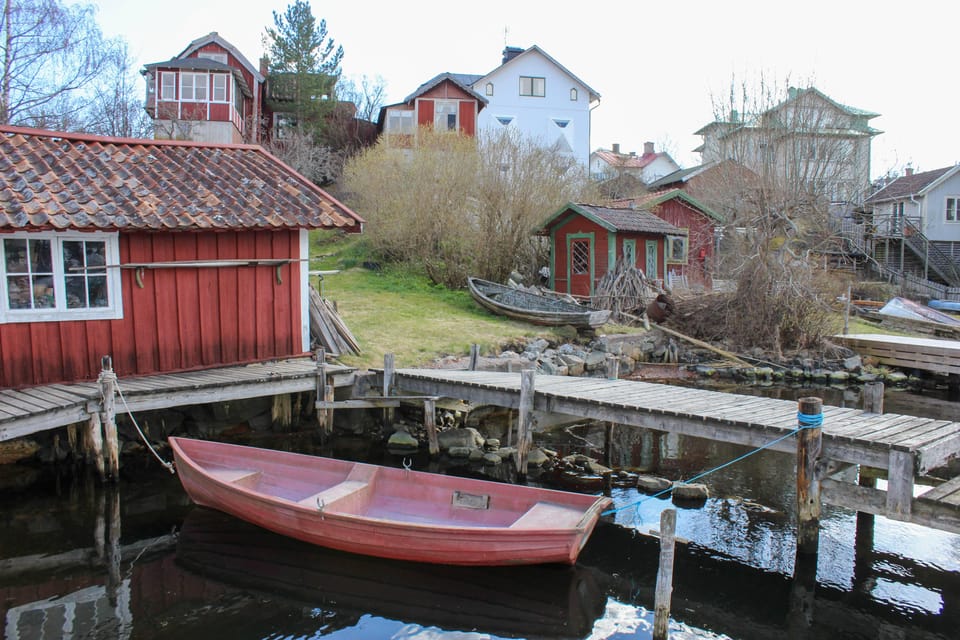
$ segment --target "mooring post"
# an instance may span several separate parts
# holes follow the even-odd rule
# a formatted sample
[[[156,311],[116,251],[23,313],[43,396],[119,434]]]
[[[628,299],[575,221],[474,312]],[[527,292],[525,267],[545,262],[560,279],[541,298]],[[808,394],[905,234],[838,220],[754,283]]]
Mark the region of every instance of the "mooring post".
[[[107,497],[109,521],[106,541],[105,556],[105,562],[107,566],[107,589],[108,602],[113,606],[118,605],[120,592],[122,585],[122,579],[120,569],[122,557],[121,542],[121,515],[119,491],[118,487],[111,487]]]
[[[395,370],[395,358],[393,353],[385,353],[384,358],[383,383],[382,395],[386,397],[390,396],[394,382]],[[383,408],[383,426],[388,427],[392,425],[394,416],[392,408]]]
[[[619,358],[614,354],[607,353],[605,364],[606,373],[608,379],[615,380],[619,378]]]
[[[520,478],[525,480],[527,473],[527,457],[532,440],[532,426],[535,386],[535,369],[523,369],[521,373],[520,397],[518,411],[518,431],[517,442],[518,474]]]
[[[799,425],[803,429],[798,433],[797,446],[797,511],[798,517],[797,552],[814,555],[818,552],[819,534],[819,523],[821,507],[820,494],[821,472],[819,461],[822,444],[822,399],[815,397],[807,397],[799,399],[798,419]]]
[[[101,417],[104,434],[107,476],[114,481],[118,481],[119,473],[119,448],[117,428],[115,414],[115,395],[117,378],[112,368],[112,358],[108,355],[101,358],[101,371],[98,382],[99,382],[102,405]]]
[[[884,389],[884,383],[881,381],[872,381],[865,383],[863,390],[863,410],[868,413],[883,414]]]
[[[676,513],[675,509],[666,509],[661,512],[660,531],[660,552],[655,591],[655,610],[652,640],[666,640],[668,635],[672,590],[672,583],[675,553],[675,539]]]
[[[436,425],[435,402],[434,398],[426,398],[424,401],[424,423],[428,436],[429,453],[431,457],[438,455],[440,450]]]
[[[98,476],[101,481],[105,481],[105,467],[103,453],[103,435],[101,421],[99,412],[94,411],[90,413],[86,426],[85,437],[86,455],[88,460],[92,459],[96,467]]]
[[[320,408],[320,402],[326,400],[326,374],[325,351],[322,347],[316,350],[316,401],[315,405],[316,411],[316,419],[322,434],[326,434],[330,429],[331,425],[327,422],[328,414],[325,410]]]
[[[604,426],[604,465],[609,468],[612,468],[612,448],[614,428],[614,422],[606,422]]]
[[[479,344],[472,344],[470,349],[469,368],[470,371],[477,371],[479,364]]]

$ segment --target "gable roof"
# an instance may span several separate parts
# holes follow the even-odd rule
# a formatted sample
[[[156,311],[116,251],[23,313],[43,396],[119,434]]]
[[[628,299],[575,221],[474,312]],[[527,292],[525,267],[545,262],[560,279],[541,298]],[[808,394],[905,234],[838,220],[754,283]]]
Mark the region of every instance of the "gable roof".
[[[669,185],[686,182],[698,175],[714,164],[713,161],[685,169],[680,169],[664,176],[661,178],[650,183],[647,187],[650,191],[657,191]]]
[[[364,219],[259,146],[113,138],[0,125],[0,230],[79,229],[83,230],[124,229],[156,230],[340,228],[356,232],[362,231]]]
[[[568,203],[544,222],[540,227],[540,231],[545,231],[569,211],[574,212],[585,217],[609,231],[620,231],[646,233],[661,235],[688,235],[686,230],[678,228],[653,214],[641,209],[609,207],[589,204]]]
[[[589,103],[600,99],[600,94],[571,72],[565,67],[536,45],[533,45],[521,53],[514,56],[491,71],[475,80],[473,85],[498,71],[512,65],[517,60],[527,56],[531,55],[535,52],[541,55],[567,75],[585,88],[589,94]]]
[[[603,149],[599,149],[591,154],[591,156],[601,159],[609,165],[629,169],[641,169],[655,161],[658,157],[668,155],[664,153],[646,153],[641,155],[616,153],[612,151]]]
[[[193,53],[205,45],[213,43],[218,45],[227,51],[245,67],[253,76],[259,82],[264,82],[264,77],[254,65],[233,45],[224,39],[216,32],[212,32],[194,40],[178,55],[173,59],[180,59],[188,57]]]
[[[687,205],[700,211],[707,217],[717,222],[724,222],[723,216],[708,207],[683,190],[677,188],[651,192],[638,197],[612,201],[612,207],[625,207],[651,210],[662,204],[671,200],[679,200]]]
[[[928,190],[943,180],[947,179],[960,169],[960,165],[903,176],[893,181],[866,199],[864,203],[868,204],[901,199],[923,194]]]
[[[450,82],[481,103],[481,107],[488,104],[488,100],[473,90],[470,83],[464,83],[463,78],[464,74],[456,74],[445,72],[438,75],[424,83],[411,94],[404,99],[402,103],[411,103],[418,97],[426,93],[446,81]]]

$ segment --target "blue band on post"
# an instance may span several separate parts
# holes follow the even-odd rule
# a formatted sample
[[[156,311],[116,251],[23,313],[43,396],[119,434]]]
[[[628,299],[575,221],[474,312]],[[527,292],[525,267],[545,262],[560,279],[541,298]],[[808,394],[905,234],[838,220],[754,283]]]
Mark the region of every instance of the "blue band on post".
[[[823,421],[823,413],[815,414],[806,414],[798,412],[797,416],[799,425],[803,427],[817,427],[822,425]]]

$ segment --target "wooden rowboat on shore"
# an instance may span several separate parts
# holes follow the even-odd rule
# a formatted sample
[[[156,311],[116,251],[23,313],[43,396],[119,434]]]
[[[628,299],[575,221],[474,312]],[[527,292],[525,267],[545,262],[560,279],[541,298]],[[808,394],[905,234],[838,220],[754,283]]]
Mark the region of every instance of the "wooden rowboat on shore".
[[[554,326],[569,325],[579,328],[597,328],[608,321],[612,311],[592,308],[562,299],[548,297],[485,280],[468,277],[468,288],[473,298],[482,306],[495,313],[539,325]]]
[[[196,504],[216,509],[282,535],[342,551],[394,559],[442,564],[491,566],[549,563],[573,564],[601,514],[612,502],[604,497],[372,465],[245,446],[170,437],[178,474],[188,495]]]

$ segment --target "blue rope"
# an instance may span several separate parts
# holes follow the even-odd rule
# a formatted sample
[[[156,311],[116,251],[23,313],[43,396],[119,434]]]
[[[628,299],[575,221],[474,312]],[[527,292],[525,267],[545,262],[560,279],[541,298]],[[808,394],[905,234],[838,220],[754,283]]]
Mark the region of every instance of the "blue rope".
[[[822,425],[822,414],[808,414],[798,413],[798,422],[800,426],[790,432],[738,457],[686,480],[680,482],[680,484],[688,484],[715,472],[721,470],[745,459],[786,439],[795,435],[804,429]],[[673,491],[673,486],[629,504],[602,512],[601,516],[613,514],[625,509],[637,506],[651,499],[656,498]]]

